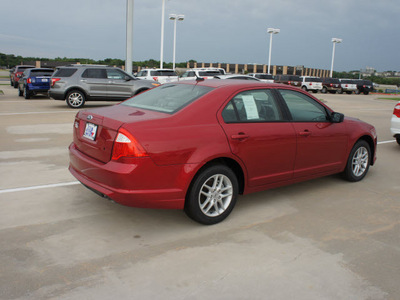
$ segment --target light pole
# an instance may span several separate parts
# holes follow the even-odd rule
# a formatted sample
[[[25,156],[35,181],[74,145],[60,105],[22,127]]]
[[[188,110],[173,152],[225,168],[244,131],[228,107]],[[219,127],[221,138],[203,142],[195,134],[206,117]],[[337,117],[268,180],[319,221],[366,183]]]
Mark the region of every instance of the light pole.
[[[334,76],[333,75],[333,70],[334,60],[335,50],[335,46],[337,43],[341,43],[342,41],[342,39],[336,38],[332,38],[333,47],[332,56],[332,60],[330,73],[330,77]]]
[[[162,9],[161,26],[161,42],[160,59],[160,69],[164,68],[163,67],[163,52],[164,34],[164,24],[165,6],[165,0],[162,0]]]
[[[184,15],[169,14],[169,19],[174,21],[174,34],[173,51],[173,68],[175,71],[175,66],[176,48],[176,27],[177,21],[183,21],[184,19]]]
[[[127,5],[126,26],[126,54],[125,67],[125,71],[130,74],[132,74],[132,59],[133,29],[133,16],[134,0],[128,0],[126,1]]]
[[[272,41],[272,35],[274,34],[278,34],[280,31],[280,29],[274,28],[268,28],[267,31],[270,35],[270,39],[269,52],[268,69],[268,74],[270,74],[271,57]]]

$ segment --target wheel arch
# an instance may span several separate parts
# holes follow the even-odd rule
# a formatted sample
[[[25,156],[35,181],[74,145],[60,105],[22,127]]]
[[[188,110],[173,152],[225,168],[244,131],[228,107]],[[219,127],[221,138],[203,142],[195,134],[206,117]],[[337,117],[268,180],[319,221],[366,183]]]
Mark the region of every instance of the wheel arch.
[[[376,150],[376,146],[372,137],[368,135],[365,135],[361,137],[354,143],[353,147],[358,141],[362,141],[362,140],[368,143],[369,146],[371,151],[370,164],[370,165],[374,165],[374,159]]]
[[[144,88],[140,88],[135,92],[134,96],[138,95],[139,94],[148,90],[150,89],[146,87],[142,87]]]
[[[83,93],[85,97],[85,100],[88,100],[89,96],[88,95],[85,91],[85,90],[78,86],[74,86],[69,88],[65,91],[64,95],[64,99],[65,101],[68,94],[69,93],[74,90],[77,90]]]

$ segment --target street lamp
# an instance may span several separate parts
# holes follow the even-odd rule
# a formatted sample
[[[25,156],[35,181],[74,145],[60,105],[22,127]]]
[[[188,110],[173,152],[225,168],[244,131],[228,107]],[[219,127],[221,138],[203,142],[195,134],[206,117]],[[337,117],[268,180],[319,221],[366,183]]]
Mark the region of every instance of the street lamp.
[[[125,67],[125,71],[130,74],[132,73],[132,63],[133,33],[133,14],[134,0],[127,0],[126,3],[127,4],[126,8],[127,12],[126,21],[126,54]]]
[[[164,68],[163,67],[163,52],[164,34],[164,24],[165,6],[165,0],[162,0],[162,9],[161,26],[161,42],[160,59],[160,69]]]
[[[183,21],[184,19],[184,15],[169,14],[169,19],[174,21],[174,34],[173,51],[173,68],[175,71],[175,66],[176,48],[176,27],[177,21]]]
[[[337,43],[341,43],[342,41],[342,39],[336,38],[332,38],[333,47],[332,58],[331,68],[330,73],[330,77],[334,76],[333,75],[333,70],[334,60],[335,50],[335,46]]]
[[[280,29],[272,28],[268,28],[267,31],[270,35],[270,39],[269,52],[268,69],[268,74],[270,74],[271,57],[272,41],[272,35],[274,34],[278,34],[280,31]]]

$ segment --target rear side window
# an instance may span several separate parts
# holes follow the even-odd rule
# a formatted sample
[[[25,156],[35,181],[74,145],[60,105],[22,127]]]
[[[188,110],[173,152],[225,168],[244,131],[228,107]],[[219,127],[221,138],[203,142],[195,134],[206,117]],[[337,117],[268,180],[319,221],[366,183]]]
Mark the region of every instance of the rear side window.
[[[107,77],[105,69],[93,68],[94,69],[89,68],[85,70],[82,75],[82,78],[89,78],[104,79]]]
[[[158,111],[173,114],[189,104],[212,90],[214,88],[203,86],[180,84],[165,84],[147,91],[125,101],[122,105]]]
[[[239,93],[229,102],[222,112],[222,117],[226,123],[251,122],[270,122],[282,120],[282,115],[277,103],[270,90],[252,90]]]
[[[140,77],[147,76],[147,71],[140,71],[137,73],[137,77]]]
[[[75,68],[61,68],[56,71],[54,75],[56,77],[70,77],[78,70]]]
[[[156,71],[151,71],[151,76],[177,76],[177,75],[174,71],[170,70],[158,70]]]

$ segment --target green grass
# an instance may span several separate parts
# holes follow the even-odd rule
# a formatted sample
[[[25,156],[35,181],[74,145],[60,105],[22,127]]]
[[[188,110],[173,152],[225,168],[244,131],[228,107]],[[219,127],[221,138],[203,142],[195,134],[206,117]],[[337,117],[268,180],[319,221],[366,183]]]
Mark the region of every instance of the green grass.
[[[400,101],[400,97],[381,97],[377,99],[381,100],[389,100]]]

